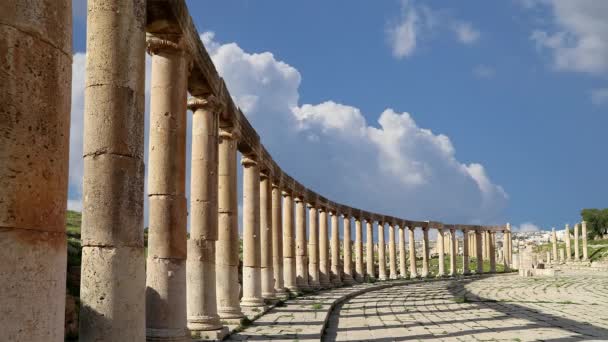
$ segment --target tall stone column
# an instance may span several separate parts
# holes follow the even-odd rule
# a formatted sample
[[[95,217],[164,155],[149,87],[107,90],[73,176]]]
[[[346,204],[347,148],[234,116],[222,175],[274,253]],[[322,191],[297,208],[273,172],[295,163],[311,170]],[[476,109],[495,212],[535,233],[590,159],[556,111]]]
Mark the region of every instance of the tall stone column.
[[[276,178],[272,184],[272,250],[273,264],[274,286],[275,294],[283,299],[288,295],[284,285],[283,260],[283,231],[282,226],[283,222],[282,215],[282,203],[280,183]]]
[[[367,277],[371,279],[375,279],[376,275],[375,274],[374,253],[373,234],[373,220],[370,218],[366,218],[366,257]]]
[[[566,248],[566,260],[568,261],[572,259],[571,239],[570,236],[570,228],[568,223],[567,225],[566,223],[564,236]],[[557,259],[557,255],[554,254],[554,259],[558,260]]]
[[[329,257],[328,220],[327,213],[327,209],[321,206],[319,209],[319,270],[320,287],[324,288],[331,288],[331,283]]]
[[[551,240],[552,244],[553,259],[556,260],[557,260],[558,255],[557,254],[557,238],[555,228],[552,228]]]
[[[285,189],[282,193],[284,199],[283,206],[283,256],[284,284],[286,288],[293,292],[298,292],[299,290],[296,279],[297,278],[296,273],[295,242],[294,209],[293,198],[291,192],[285,191]]]
[[[436,247],[438,254],[438,272],[437,277],[441,277],[445,276],[445,270],[444,249],[444,232],[442,227],[438,227],[437,231],[437,235],[436,242],[437,243]]]
[[[482,274],[483,272],[483,253],[482,236],[483,232],[480,230],[475,230],[475,236],[476,254],[477,264],[476,273],[478,274]]]
[[[307,252],[306,231],[306,208],[302,196],[295,196],[296,224],[295,226],[296,230],[296,243],[295,247],[296,255],[296,284],[300,290],[305,290],[309,289],[308,278]]]
[[[389,265],[390,279],[397,279],[397,271],[396,252],[395,229],[395,223],[389,223]]]
[[[577,223],[574,227],[574,259],[575,261],[579,261],[580,257],[579,250],[579,226],[581,226]]]
[[[355,217],[355,280],[358,282],[363,282],[365,275],[365,270],[363,262],[363,258],[362,227],[361,217]]]
[[[409,228],[408,234],[410,265],[410,278],[413,279],[418,277],[418,275],[416,263],[416,256],[415,237],[415,233],[414,231],[415,227],[411,226]]]
[[[463,275],[467,275],[471,274],[469,265],[470,261],[469,253],[470,243],[469,244],[470,239],[470,235],[468,229],[462,229],[463,237]]]
[[[456,231],[453,227],[449,230],[450,234],[451,243],[450,256],[450,276],[453,276],[452,277],[456,275],[456,258],[458,245],[457,244],[457,238]]]
[[[496,232],[492,231],[489,234],[489,253],[490,269],[490,273],[496,273],[496,252],[495,248],[496,236]]]
[[[239,280],[239,253],[238,212],[237,185],[237,143],[239,139],[238,131],[234,128],[222,123],[219,134],[218,163],[218,236],[216,244],[216,284],[218,313],[221,320],[238,321],[244,317],[241,308],[239,298],[240,289]]]
[[[588,256],[587,237],[587,223],[586,221],[582,221],[581,226],[582,224],[582,247],[583,257],[583,261],[588,261]]]
[[[352,263],[352,245],[351,232],[350,213],[344,213],[343,224],[343,253],[344,259],[343,263],[344,271],[344,275],[343,282],[348,285],[351,285],[355,283],[354,281]]]
[[[200,337],[202,331],[212,331],[215,337],[222,338],[227,332],[227,328],[223,329],[217,312],[215,246],[218,236],[218,207],[217,203],[218,195],[218,119],[221,109],[221,104],[213,95],[203,97],[193,97],[188,102],[189,109],[193,111],[192,126],[192,153],[191,158],[190,205],[191,218],[190,231],[187,248],[186,276],[187,320],[188,329],[194,337]]]
[[[308,252],[309,258],[308,267],[308,271],[309,285],[314,288],[320,288],[319,259],[318,236],[318,224],[317,209],[314,203],[308,203],[309,215],[309,231]]]
[[[146,321],[145,315],[146,283],[143,235],[144,166],[145,37],[146,5],[144,0],[134,1],[90,0],[87,6],[87,64],[84,118],[84,150],[81,286],[80,295],[80,341],[143,341],[145,337]],[[45,58],[39,65],[47,69],[39,75],[56,75],[65,83],[69,82],[62,70],[70,69],[69,63],[57,64],[58,55],[51,46],[62,46],[71,58],[71,44],[62,33],[54,34],[58,28],[54,24],[37,36],[59,40],[59,45],[43,43],[45,51],[35,50],[36,54]],[[59,193],[50,190],[67,188],[61,175],[33,168],[38,178],[44,176],[45,184],[39,191],[35,186],[27,190],[33,198],[49,198],[55,200]],[[24,117],[31,118],[52,113],[51,118],[66,110],[69,103],[60,102],[56,96],[66,95],[59,88],[47,88],[53,92],[45,110],[36,113],[31,101],[23,102],[30,106]],[[45,1],[44,10],[35,13],[61,19],[62,14],[72,16],[64,1]],[[55,202],[49,215],[35,215],[44,222],[63,222],[57,220],[65,205]],[[36,138],[34,145],[49,148],[48,157],[59,147],[55,142]],[[58,129],[63,132],[63,118],[49,126],[51,131]],[[23,32],[34,32],[31,28],[49,22],[42,19],[39,24],[28,25]],[[47,159],[48,165],[60,165],[63,160]],[[59,262],[58,254],[52,253],[44,257]],[[27,62],[27,68],[38,68],[38,62]],[[55,240],[52,245],[59,250],[64,244]],[[34,15],[18,16],[14,19],[25,18],[40,19]],[[48,209],[50,204],[40,203],[39,211]],[[63,26],[64,33],[69,34],[70,28]],[[44,268],[44,263],[36,266],[36,270]],[[67,144],[67,133],[61,141]],[[32,75],[37,74],[36,69],[31,69]],[[28,84],[23,86],[31,94]],[[63,272],[58,272],[57,276],[64,277]],[[57,285],[63,287],[63,279]],[[51,284],[52,276],[46,283]]]
[[[422,268],[422,272],[421,277],[425,278],[429,276],[429,241],[428,232],[429,228],[427,227],[423,227],[423,244],[422,249],[423,253]]]
[[[400,278],[405,279],[409,278],[408,277],[407,272],[406,257],[405,236],[405,227],[402,223],[399,227],[399,268]]]
[[[340,264],[340,249],[339,234],[338,213],[335,211],[330,211],[331,223],[331,281],[333,285],[337,287],[342,285],[341,277]]]
[[[0,339],[8,341],[64,341],[64,319],[66,296],[66,207],[68,188],[72,46],[72,1],[66,0],[23,2],[19,0],[2,0],[0,7],[0,188],[0,315]],[[105,226],[111,213],[98,210],[105,222],[98,222],[100,229],[116,228],[118,235],[124,229],[132,233],[138,242],[142,241],[138,234],[141,227],[141,210],[133,212],[124,211],[123,226]],[[128,120],[128,111],[143,111],[143,84],[128,84],[134,89],[133,97],[142,107],[134,108],[133,104],[115,104],[110,97],[105,105],[99,107],[98,115],[103,118],[111,104],[120,109],[125,109],[125,116],[105,124],[111,127]],[[108,91],[108,85],[118,81],[98,70],[101,59],[89,60],[92,70],[87,79],[100,80],[100,88]],[[95,250],[107,251],[114,248],[95,248],[94,231],[89,231],[88,255]],[[143,185],[143,169],[124,170]],[[136,58],[134,65],[144,58],[143,35],[137,45],[141,50],[133,54]],[[144,140],[135,139],[122,142],[127,146],[141,149]],[[143,202],[143,189],[134,184],[130,188],[140,196],[131,198]],[[107,39],[90,54],[97,57],[106,50]],[[131,299],[135,302],[142,301],[134,309],[143,316],[143,295]],[[143,133],[143,121],[134,120],[131,126],[136,132]],[[141,165],[141,155],[124,157],[127,163],[136,161],[135,165]],[[141,321],[133,335],[143,337],[143,317],[137,317]],[[104,160],[104,171],[108,172],[108,154],[101,152],[99,158]],[[143,291],[143,272],[138,272],[141,281],[131,284]],[[110,199],[112,194],[105,191],[109,186],[101,184],[99,191]],[[84,136],[89,146],[99,138]],[[132,261],[143,267],[143,254],[139,253],[140,258]],[[87,88],[86,94],[97,96],[101,93]],[[92,195],[90,181],[84,188]],[[129,80],[134,73],[119,75]],[[114,183],[121,183],[124,179],[117,178]],[[93,204],[101,199],[96,194]],[[106,34],[111,42],[114,34]],[[115,64],[109,63],[107,68],[114,68]],[[95,96],[87,101],[99,101]],[[89,256],[89,266],[95,266]],[[117,32],[125,28],[117,25]],[[119,259],[125,256],[121,249]],[[126,41],[134,36],[125,36]],[[85,205],[84,210],[91,212]]]
[[[262,296],[265,300],[273,301],[276,300],[275,285],[275,281],[273,267],[273,236],[272,231],[273,227],[272,216],[272,188],[270,176],[267,171],[260,174],[259,192],[260,190],[259,203],[260,227],[260,232],[259,236],[260,242],[259,248],[260,252],[261,292]]]
[[[378,258],[379,272],[378,270],[380,280],[387,280],[386,267],[385,243],[384,222],[378,221]]]
[[[243,155],[241,162],[243,169],[243,233],[243,267],[242,272],[243,294],[241,301],[241,307],[253,308],[264,307],[264,301],[262,295],[261,268],[260,219],[260,175],[257,156],[252,154],[248,155]]]

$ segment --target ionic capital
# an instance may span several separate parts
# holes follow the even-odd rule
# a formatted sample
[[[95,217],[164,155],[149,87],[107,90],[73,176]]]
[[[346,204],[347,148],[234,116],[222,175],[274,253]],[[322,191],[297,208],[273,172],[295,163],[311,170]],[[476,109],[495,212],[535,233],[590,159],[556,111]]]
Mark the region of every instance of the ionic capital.
[[[219,135],[220,139],[238,141],[240,138],[240,133],[238,129],[233,126],[230,126],[226,127],[220,127],[219,130]]]
[[[215,114],[219,114],[223,110],[224,104],[215,97],[215,96],[211,94],[205,97],[192,97],[188,99],[187,105],[190,110],[194,112],[200,109],[211,112]]]
[[[181,36],[175,35],[147,35],[146,40],[146,50],[150,55],[154,55],[162,51],[169,52],[181,52],[183,51],[182,47],[180,43]]]
[[[241,163],[244,167],[248,167],[257,166],[258,164],[256,155],[250,154],[251,155],[246,155],[242,156]]]

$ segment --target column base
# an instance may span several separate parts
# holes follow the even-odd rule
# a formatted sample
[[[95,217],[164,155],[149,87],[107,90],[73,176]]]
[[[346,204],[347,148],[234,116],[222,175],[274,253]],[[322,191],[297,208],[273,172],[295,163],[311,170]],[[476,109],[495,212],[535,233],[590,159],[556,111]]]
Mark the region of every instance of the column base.
[[[383,281],[389,280],[387,279],[389,278],[385,275],[381,275],[378,277],[378,280]]]
[[[321,285],[319,281],[314,281],[309,284],[309,287],[314,290],[319,290],[321,287]]]
[[[219,315],[211,315],[207,316],[189,316],[187,319],[187,327],[191,334],[191,335],[197,332],[218,330],[222,328],[222,325],[220,321]]]
[[[222,341],[229,333],[228,327],[223,326],[219,329],[212,330],[196,331],[191,331],[191,336],[192,340],[197,342],[202,341]]]
[[[463,271],[463,275],[468,276],[466,275],[471,275],[471,271],[469,270],[465,270],[467,271]]]
[[[265,304],[258,306],[247,306],[243,308],[245,315],[248,319],[254,319],[254,318],[263,314],[267,311],[269,307]]]
[[[417,273],[410,273],[410,279],[416,279],[420,277]]]
[[[446,276],[445,273],[438,273],[436,276],[436,278],[444,278]]]
[[[354,285],[355,283],[355,282],[352,276],[348,274],[345,274],[342,280],[343,285]]]
[[[355,277],[355,281],[359,283],[361,283],[365,281],[365,276],[360,274],[357,274]]]
[[[279,299],[285,299],[289,297],[289,291],[285,288],[278,288],[280,289],[275,289],[275,296]]]
[[[182,342],[186,342],[190,340],[188,332],[186,328],[180,329],[160,329],[146,328],[146,341],[169,341],[173,342],[175,341]]]
[[[221,321],[230,320],[236,321],[240,321],[243,317],[244,319],[245,317],[239,305],[239,307],[219,307],[218,310],[218,314],[220,318]]]
[[[331,283],[327,280],[321,280],[320,285],[321,289],[328,289],[332,287],[333,287],[332,283]]]
[[[390,274],[390,279],[393,280],[399,279],[397,278],[399,277],[395,274],[391,275]]]
[[[272,292],[262,292],[262,295],[263,299],[265,302],[270,301],[276,301],[277,299],[276,293],[274,291]]]
[[[265,306],[265,303],[263,298],[252,297],[248,298],[244,297],[245,298],[242,298],[240,303],[241,307],[241,309],[246,308],[257,307],[261,307]]]

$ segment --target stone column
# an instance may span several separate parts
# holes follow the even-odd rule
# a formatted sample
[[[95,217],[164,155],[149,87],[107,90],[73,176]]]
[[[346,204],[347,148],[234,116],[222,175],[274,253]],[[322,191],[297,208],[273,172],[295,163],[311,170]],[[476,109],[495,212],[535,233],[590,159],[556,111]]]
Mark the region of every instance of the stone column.
[[[560,262],[565,262],[566,260],[565,256],[565,252],[564,248],[562,248],[558,251],[560,252],[559,258]]]
[[[355,280],[358,282],[363,282],[365,275],[365,270],[363,262],[362,226],[361,218],[360,216],[355,218]]]
[[[19,0],[2,0],[0,7],[0,187],[0,311],[0,339],[7,341],[64,341],[64,319],[66,296],[66,207],[68,188],[72,46],[72,1],[66,0],[24,2]],[[131,251],[138,256],[128,264],[143,268],[141,211],[116,210],[125,216],[116,216],[115,222],[124,224],[115,227],[107,225],[114,216],[106,207],[121,208],[113,203],[98,203],[104,198],[113,199],[112,186],[91,181],[92,173],[86,175],[85,191],[94,198],[86,203],[98,206],[84,209],[89,215],[98,214],[100,219],[92,228],[110,232],[114,227],[118,237],[109,248],[95,247],[104,232],[90,229],[83,237],[89,239],[87,274],[107,282],[114,281],[106,275],[95,275],[95,269],[123,269],[129,265],[105,265],[90,254],[111,258],[114,245],[120,245],[130,233],[138,246],[128,250],[121,248],[117,259],[122,259]],[[125,84],[124,92],[131,90],[136,103],[117,103],[110,97],[94,111],[101,118],[108,118],[106,128],[128,122],[134,131],[143,134],[143,82]],[[100,72],[101,55],[108,49],[106,45],[117,37],[106,32],[107,39],[96,44],[88,43],[97,49],[90,53],[91,72],[86,77],[100,82],[99,89],[86,89],[88,114],[93,109],[88,102],[99,102],[100,88],[107,93],[120,93],[111,86],[124,78],[128,81],[144,79],[135,72],[121,74],[120,80],[112,77],[111,70],[118,67],[109,57],[108,73]],[[84,136],[90,151],[99,153],[99,161],[91,161],[91,156],[85,157],[89,165],[95,165],[107,172],[117,159],[102,151],[104,136]],[[131,168],[123,172],[138,182],[127,187],[134,192],[116,191],[117,196],[128,194],[123,203],[133,199],[139,209],[143,201],[143,168]],[[144,41],[142,36],[133,42],[141,49],[132,54],[134,67],[144,60]],[[141,152],[144,140],[141,136],[122,141],[123,145]],[[134,329],[128,336],[144,337],[144,317],[136,317]],[[134,312],[143,316],[143,295],[128,299],[135,305]],[[141,166],[141,154],[123,157],[124,165]],[[137,270],[135,283],[128,285],[143,291],[143,271]],[[109,121],[111,106],[124,110],[124,116]],[[129,113],[137,113],[140,120],[129,121]],[[93,33],[99,34],[99,25],[91,24]],[[117,34],[123,33],[124,26],[116,25]],[[116,177],[114,183],[123,185],[124,179]],[[102,299],[98,307],[111,306]],[[132,35],[125,35],[125,40],[134,39]],[[130,56],[128,51],[115,55]],[[130,24],[142,21],[135,18]],[[117,130],[117,138],[124,131]],[[110,152],[118,146],[110,145]],[[111,298],[115,294],[110,290],[108,294]],[[91,185],[97,185],[96,194]],[[74,111],[79,118],[83,113]],[[99,284],[106,291],[106,284]]]
[[[436,238],[437,243],[436,247],[438,254],[438,272],[437,277],[441,277],[445,276],[445,271],[444,250],[444,232],[442,227],[438,227],[437,232],[437,240]]]
[[[553,257],[556,261],[557,259],[557,238],[555,228],[552,228],[551,240],[552,244],[552,249]]]
[[[298,292],[299,290],[296,279],[296,274],[295,241],[294,235],[295,231],[294,220],[294,207],[292,194],[285,190],[281,193],[284,199],[283,206],[283,254],[284,286],[292,292]]]
[[[397,271],[396,252],[395,231],[395,227],[394,223],[389,223],[389,266],[390,276],[389,274],[390,279],[397,279]]]
[[[580,257],[579,252],[579,225],[577,222],[574,227],[574,259],[575,261],[579,261]]]
[[[319,270],[320,287],[324,288],[331,288],[331,283],[329,257],[328,223],[327,209],[321,206],[319,209]]]
[[[450,250],[450,276],[453,276],[452,277],[456,275],[456,266],[457,244],[457,240],[456,231],[454,228],[450,228],[451,249]]]
[[[425,278],[429,276],[429,241],[428,234],[429,228],[427,227],[423,227],[423,243],[422,250],[423,254],[422,267],[422,272],[421,277]]]
[[[336,211],[330,211],[331,223],[331,281],[333,285],[337,287],[342,285],[341,277],[341,273],[339,267],[340,250],[339,249],[340,245],[339,238],[339,231],[338,216]]]
[[[273,236],[272,231],[273,227],[272,216],[272,188],[270,176],[267,171],[260,173],[259,189],[260,191],[259,202],[260,228],[259,240],[260,238],[260,261],[261,283],[261,291],[262,297],[266,300],[272,301],[276,300],[275,287],[275,281],[273,267]]]
[[[239,299],[240,288],[239,281],[239,252],[238,211],[237,186],[237,144],[239,137],[238,131],[222,122],[219,134],[218,165],[218,238],[216,245],[216,284],[218,312],[222,321],[240,321],[244,316],[241,310]]]
[[[588,261],[588,257],[587,238],[587,223],[586,221],[582,221],[581,226],[582,224],[582,247],[583,257],[583,261]]]
[[[355,283],[354,281],[352,263],[352,245],[351,232],[350,213],[343,213],[343,252],[344,259],[343,263],[344,275],[343,282],[347,285],[351,285]]]
[[[320,288],[319,259],[318,236],[318,224],[317,209],[314,202],[312,202],[307,204],[309,211],[309,230],[308,253],[309,258],[308,261],[308,273],[309,285],[315,289]]]
[[[413,279],[418,277],[417,267],[416,264],[416,255],[415,238],[414,227],[410,225],[409,229],[408,234],[410,265],[410,278]]]
[[[303,197],[300,195],[295,197],[296,223],[295,227],[296,231],[296,243],[295,247],[296,255],[296,284],[300,290],[307,290],[310,288],[308,282],[307,250],[306,231],[306,210]]]
[[[572,258],[571,240],[570,235],[570,228],[568,224],[566,224],[565,229],[564,237],[566,248],[566,260],[571,260]],[[554,254],[554,258],[557,259],[557,255]]]
[[[282,215],[282,207],[281,190],[279,182],[276,178],[272,185],[272,244],[274,284],[275,294],[284,299],[287,295],[287,291],[284,285],[283,260],[283,231],[282,226],[283,222]]]
[[[190,208],[191,215],[190,236],[187,247],[186,279],[187,317],[188,328],[194,337],[205,336],[200,332],[212,330],[215,337],[222,338],[227,332],[227,328],[223,329],[217,312],[215,246],[218,236],[218,207],[217,203],[218,195],[218,119],[221,109],[221,105],[213,95],[205,97],[193,97],[188,102],[189,109],[193,111],[192,126],[192,153],[191,157]]]
[[[373,220],[370,218],[366,218],[366,257],[367,277],[373,279],[376,277],[375,272],[374,256],[373,237]]]
[[[476,273],[478,274],[482,274],[483,272],[483,253],[482,236],[483,232],[480,230],[475,230],[475,238],[476,252],[477,266]]]
[[[492,232],[489,232],[489,239],[488,237],[489,243],[489,253],[490,269],[490,273],[496,273],[496,258],[495,243],[495,239],[496,233],[494,231],[490,231]]]
[[[378,221],[378,258],[379,272],[378,270],[380,280],[387,280],[386,267],[385,245],[384,222]]]
[[[470,272],[469,263],[470,262],[469,253],[470,243],[468,243],[470,240],[470,235],[468,229],[462,229],[463,236],[463,275],[468,275],[472,272]]]
[[[146,295],[145,286],[146,278],[143,234],[144,166],[145,23],[146,1],[130,1],[92,0],[88,2],[87,23],[87,64],[84,117],[84,154],[81,286],[80,294],[79,339],[83,341],[144,341],[146,326],[145,305]],[[43,50],[31,50],[38,56],[44,56],[44,60],[27,62],[27,67],[32,75],[37,75],[33,85],[45,86],[51,93],[43,111],[37,112],[36,101],[27,101],[28,110],[22,112],[24,120],[33,119],[40,115],[50,119],[68,111],[69,102],[63,88],[42,83],[46,76],[55,75],[62,84],[68,84],[70,77],[61,70],[70,70],[71,42],[65,34],[70,35],[71,28],[63,26],[63,31],[54,24],[33,36],[59,40],[58,44],[41,43]],[[62,189],[68,188],[62,175],[34,167],[31,171],[38,177],[44,177],[44,186],[39,190],[36,184],[26,190],[32,198],[49,198],[49,202],[39,206],[28,206],[26,210],[38,210],[45,215],[36,215],[37,219],[58,225],[62,223],[64,203],[58,202]],[[50,19],[71,16],[69,6],[63,1],[47,1],[36,15],[18,15],[14,19],[31,18],[36,22],[26,26],[24,32],[35,32],[33,28],[48,22],[37,15],[48,15]],[[52,153],[65,146],[25,135],[21,138],[40,148],[44,147],[44,155],[53,158],[45,161],[46,165],[67,167],[62,158],[55,159]],[[43,256],[49,263],[63,261],[65,236],[60,241],[49,239],[58,252]],[[56,286],[63,288],[64,275],[60,268],[53,268],[54,276],[44,279],[49,289],[55,289],[52,283],[55,276],[61,277]],[[43,131],[62,133],[68,123],[62,117]],[[62,46],[68,57],[61,57],[65,62],[58,64],[59,52],[50,46]],[[64,305],[53,301],[47,303],[58,306],[44,309],[54,313]],[[29,96],[33,90],[24,78],[20,78]],[[50,265],[46,263],[36,264],[36,271]],[[28,222],[28,227],[43,227],[35,222]],[[31,49],[25,42],[34,38],[24,38],[23,47]],[[10,13],[1,10],[3,17],[12,17]],[[33,135],[39,125],[30,125]],[[68,146],[67,133],[61,140]],[[39,307],[45,306],[45,301],[35,303]],[[37,67],[44,67],[43,71],[38,75]],[[17,179],[30,173],[20,173]],[[28,158],[38,158],[37,153]],[[14,323],[19,317],[11,317]]]
[[[548,251],[546,253],[546,263],[550,263],[551,261],[551,253],[552,252]],[[557,262],[557,260],[553,260],[556,262]]]
[[[252,308],[264,307],[264,301],[262,295],[261,271],[260,216],[260,175],[257,156],[252,154],[248,155],[243,155],[241,163],[243,167],[243,232],[243,266],[242,273],[243,295],[241,302],[242,307]]]
[[[400,278],[405,279],[409,278],[408,277],[407,272],[406,257],[405,236],[405,227],[402,223],[398,228],[399,230],[399,237],[398,235],[399,241],[399,274]]]

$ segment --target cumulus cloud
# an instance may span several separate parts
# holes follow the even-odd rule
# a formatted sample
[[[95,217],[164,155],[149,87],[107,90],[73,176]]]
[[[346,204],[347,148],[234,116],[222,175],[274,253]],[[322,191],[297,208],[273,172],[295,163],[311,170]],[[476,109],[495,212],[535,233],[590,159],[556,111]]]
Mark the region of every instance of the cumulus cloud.
[[[400,15],[398,19],[389,22],[386,32],[388,41],[392,50],[392,53],[395,58],[400,59],[412,56],[422,40],[432,36],[434,32],[447,29],[453,31],[457,40],[462,43],[468,45],[472,44],[479,40],[481,33],[473,27],[472,23],[456,19],[446,12],[437,11],[425,5],[418,4],[415,0],[402,0],[400,4]]]
[[[518,226],[513,226],[512,229],[513,232],[536,232],[541,231],[541,228],[534,224],[530,222],[525,222]]]
[[[539,49],[549,51],[552,58],[552,64],[557,70],[581,72],[592,74],[605,74],[608,70],[608,24],[605,20],[608,16],[608,1],[598,0],[528,0],[523,3],[526,8],[546,8],[551,14],[551,24],[546,27],[537,29],[532,32],[531,37]]]
[[[479,223],[498,218],[508,198],[504,190],[492,182],[483,165],[476,163],[463,163],[457,160],[455,149],[448,137],[418,126],[411,114],[388,108],[377,116],[377,122],[368,122],[363,112],[357,107],[329,100],[318,104],[299,103],[300,72],[269,53],[247,53],[234,43],[219,44],[212,33],[204,33],[202,37],[219,72],[225,80],[237,104],[242,107],[249,106],[248,117],[260,135],[264,144],[283,168],[303,183],[332,199],[352,205],[393,215],[420,219],[431,218],[449,221]],[[249,104],[252,98],[256,99],[254,107]]]
[[[608,88],[599,88],[591,91],[591,100],[593,104],[599,106],[608,104]]]

